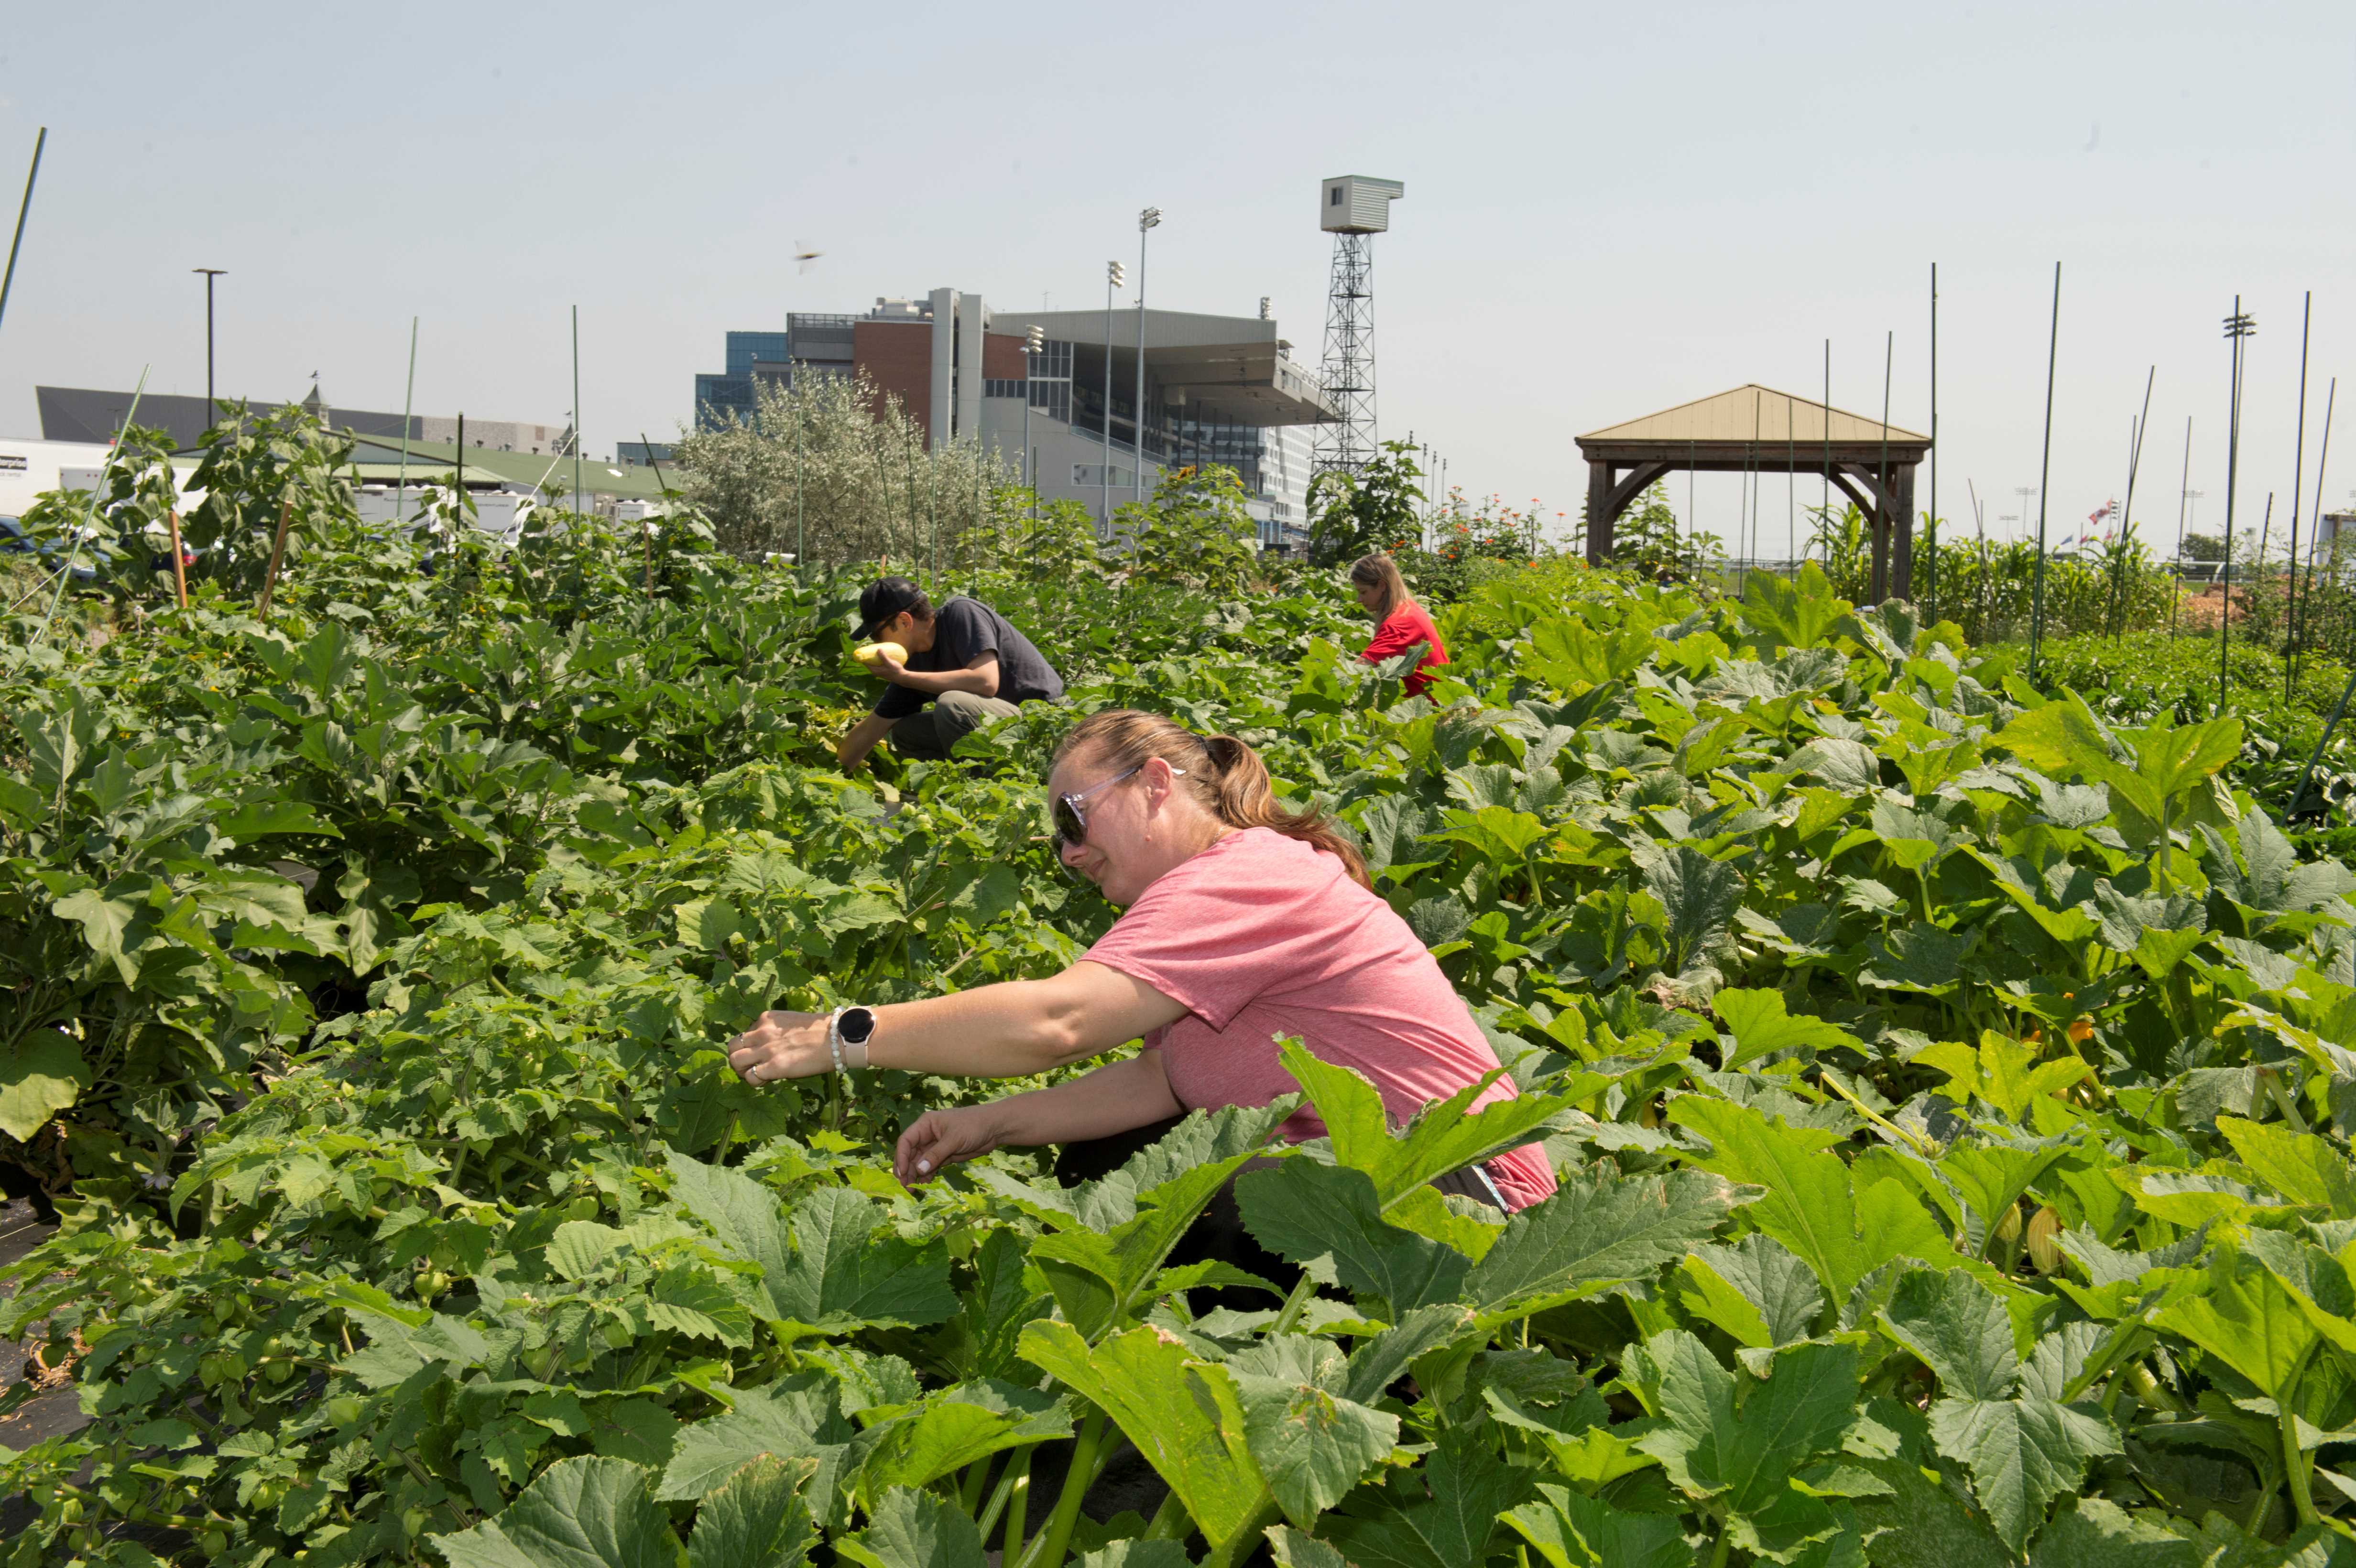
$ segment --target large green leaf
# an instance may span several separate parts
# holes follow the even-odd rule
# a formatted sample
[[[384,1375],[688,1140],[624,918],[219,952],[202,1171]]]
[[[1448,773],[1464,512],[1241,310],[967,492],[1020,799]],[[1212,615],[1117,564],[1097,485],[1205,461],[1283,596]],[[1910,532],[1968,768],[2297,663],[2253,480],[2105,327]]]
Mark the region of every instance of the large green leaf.
[[[1286,1040],[1280,1048],[1280,1061],[1300,1084],[1327,1126],[1337,1163],[1363,1171],[1372,1179],[1379,1205],[1386,1210],[1427,1182],[1532,1140],[1559,1113],[1579,1099],[1605,1088],[1609,1080],[1579,1073],[1551,1094],[1524,1093],[1467,1115],[1472,1101],[1487,1084],[1486,1078],[1419,1112],[1403,1133],[1393,1135],[1379,1090],[1352,1068],[1323,1061],[1298,1040]]]
[[[2356,1168],[2321,1136],[2296,1131],[2279,1123],[2258,1123],[2230,1115],[2218,1115],[2215,1125],[2247,1168],[2267,1187],[2299,1204],[2323,1208],[2335,1220],[2356,1219]]]
[[[539,1476],[498,1515],[465,1531],[429,1538],[451,1568],[671,1568],[680,1559],[680,1549],[665,1512],[646,1493],[646,1471],[626,1460],[598,1456],[580,1456],[559,1461]]]
[[[865,1458],[857,1482],[862,1495],[872,1500],[894,1487],[923,1488],[938,1477],[1003,1449],[1070,1435],[1072,1420],[1055,1396],[997,1381],[956,1385],[926,1402],[921,1407],[884,1427]]]
[[[2062,1403],[2040,1392],[2017,1394],[2022,1372],[2012,1320],[2002,1299],[1968,1274],[1957,1268],[1940,1275],[1915,1270],[1900,1282],[1881,1317],[1885,1328],[1937,1373],[1941,1395],[1929,1409],[1929,1430],[1941,1453],[1967,1467],[1976,1494],[1999,1538],[2017,1553],[2039,1527],[2052,1499],[2077,1490],[2091,1457],[2121,1451],[2118,1435],[2098,1406]]]
[[[1173,1489],[1215,1551],[1226,1547],[1256,1522],[1270,1495],[1248,1441],[1247,1417],[1235,1381],[1223,1366],[1194,1358],[1179,1339],[1155,1327],[1143,1327],[1112,1335],[1092,1349],[1068,1323],[1040,1321],[1027,1326],[1021,1339],[1024,1357],[1100,1406]]]
[[[1810,1338],[1827,1304],[1815,1272],[1772,1236],[1755,1232],[1732,1244],[1698,1246],[1687,1258],[1674,1283],[1678,1304],[1690,1315],[1718,1326],[1741,1345],[1762,1349]]]
[[[1461,1568],[1488,1563],[1492,1544],[1505,1528],[1503,1519],[1534,1491],[1535,1472],[1500,1461],[1483,1432],[1447,1429],[1418,1476],[1402,1487],[1359,1494],[1349,1509],[1327,1516],[1319,1525],[1320,1535],[1338,1547],[1354,1568]]]
[[[1503,1520],[1520,1533],[1550,1568],[1690,1568],[1696,1554],[1676,1518],[1658,1514],[1626,1512],[1599,1499],[1558,1486],[1540,1485],[1538,1499],[1505,1512]]]
[[[898,1488],[885,1497],[863,1531],[837,1539],[832,1544],[839,1555],[864,1568],[987,1568],[987,1553],[973,1520],[929,1493]]]
[[[1271,1170],[1248,1172],[1237,1180],[1237,1196],[1245,1224],[1263,1246],[1300,1264],[1323,1282],[1338,1285],[1358,1296],[1381,1298],[1395,1314],[1426,1304],[1458,1300],[1472,1264],[1462,1253],[1385,1221],[1372,1179],[1361,1170],[1321,1165],[1298,1157]]]
[[[1862,1051],[1862,1042],[1848,1030],[1817,1018],[1790,1016],[1783,993],[1779,991],[1725,988],[1712,996],[1711,1006],[1733,1038],[1731,1046],[1725,1051],[1722,1064],[1729,1072],[1780,1051],[1804,1049],[1820,1051],[1841,1047]]]
[[[1837,1451],[1858,1418],[1858,1353],[1851,1344],[1811,1341],[1775,1353],[1764,1381],[1724,1369],[1699,1339],[1679,1328],[1655,1335],[1631,1352],[1631,1368],[1664,1424],[1638,1438],[1636,1445],[1658,1458],[1678,1489],[1724,1509],[1735,1543],[1761,1556],[1785,1563],[1842,1529],[1842,1517],[1826,1499],[1796,1490],[1790,1481],[1818,1457]]]
[[[1835,1135],[1771,1123],[1754,1108],[1688,1094],[1672,1103],[1670,1118],[1708,1136],[1712,1148],[1695,1164],[1766,1190],[1746,1211],[1752,1223],[1784,1244],[1815,1270],[1831,1303],[1843,1303],[1858,1282],[1880,1265],[1901,1255],[1932,1261],[1950,1255],[1952,1244],[1927,1211],[1900,1183],[1886,1178],[1856,1189],[1849,1168],[1826,1149]]]
[[[814,1513],[824,1522],[835,1514],[831,1499],[843,1473],[854,1430],[839,1413],[832,1379],[807,1371],[766,1386],[734,1392],[733,1409],[680,1429],[673,1452],[656,1495],[659,1500],[700,1499],[755,1458],[816,1459],[816,1473],[807,1490]]]
[[[949,1286],[949,1259],[945,1246],[937,1241],[920,1244],[905,1243],[884,1227],[885,1213],[874,1201],[847,1188],[830,1187],[810,1192],[794,1211],[789,1221],[795,1256],[782,1276],[765,1282],[783,1320],[807,1333],[839,1333],[863,1327],[922,1327],[953,1316],[958,1304]]]
[[[91,1073],[73,1040],[53,1029],[31,1030],[12,1053],[0,1060],[0,1130],[20,1142],[28,1142],[56,1114],[73,1105],[91,1083]]]
[[[795,1568],[806,1562],[819,1534],[798,1491],[814,1468],[814,1462],[769,1456],[748,1463],[701,1500],[689,1544],[689,1568]]]
[[[2200,1559],[2193,1542],[2135,1517],[2104,1498],[2085,1498],[2058,1514],[2039,1537],[2029,1554],[2029,1568],[2191,1568]]]
[[[1235,1371],[1233,1374],[1244,1417],[1248,1445],[1270,1492],[1288,1520],[1307,1530],[1390,1452],[1399,1435],[1397,1416],[1350,1400],[1315,1378],[1290,1369],[1279,1376]]]
[[[2153,1315],[2156,1324],[2180,1335],[2218,1358],[2286,1409],[2292,1406],[2292,1393],[2319,1340],[2319,1333],[2289,1289],[2267,1268],[2228,1253],[2220,1257],[2211,1270],[2208,1294],[2173,1302]]]
[[[1515,1213],[1465,1280],[1462,1297],[1478,1310],[1491,1313],[1511,1306],[1518,1316],[1633,1279],[1649,1278],[1718,1232],[1735,1207],[1760,1195],[1705,1171],[1683,1170],[1658,1176],[1620,1177],[1602,1171],[1570,1177],[1547,1200]]]

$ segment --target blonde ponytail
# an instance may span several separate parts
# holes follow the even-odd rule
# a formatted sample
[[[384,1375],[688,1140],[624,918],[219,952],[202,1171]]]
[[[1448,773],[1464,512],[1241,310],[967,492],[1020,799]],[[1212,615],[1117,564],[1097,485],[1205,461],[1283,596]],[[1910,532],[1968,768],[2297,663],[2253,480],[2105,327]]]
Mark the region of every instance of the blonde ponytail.
[[[1166,718],[1130,709],[1111,709],[1089,716],[1071,731],[1056,752],[1055,763],[1085,751],[1113,773],[1137,768],[1157,755],[1184,775],[1181,784],[1223,823],[1236,828],[1267,827],[1338,858],[1354,882],[1372,890],[1362,855],[1330,816],[1313,808],[1296,813],[1287,811],[1275,797],[1266,768],[1251,746],[1231,735],[1197,736]]]

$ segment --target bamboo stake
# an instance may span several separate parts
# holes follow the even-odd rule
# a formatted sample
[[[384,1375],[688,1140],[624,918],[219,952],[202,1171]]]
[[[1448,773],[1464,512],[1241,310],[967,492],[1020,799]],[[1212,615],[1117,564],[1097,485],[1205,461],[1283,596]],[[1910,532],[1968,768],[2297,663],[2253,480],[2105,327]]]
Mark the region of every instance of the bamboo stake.
[[[0,273],[0,316],[5,316],[5,309],[13,283],[13,276],[37,181],[47,133],[46,126],[39,128],[26,187],[9,251],[5,273]]]
[[[184,611],[188,607],[181,530],[176,508],[167,508],[168,535],[175,579],[177,607]]]
[[[283,499],[281,517],[277,524],[272,554],[267,568],[258,603],[257,616],[266,619],[275,580],[279,571],[290,520],[294,496],[290,494]]]
[[[2047,501],[2050,485],[2051,433],[2055,364],[2058,355],[2058,319],[2062,263],[2056,261],[2054,292],[2049,343],[2049,372],[2040,475],[2038,528],[2038,553],[2035,560],[2029,671],[2032,681],[2036,677],[2041,643],[2046,555]]]
[[[2297,545],[2299,517],[2302,500],[2304,420],[2307,404],[2309,327],[2311,321],[2311,291],[2307,292],[2303,304],[2297,443],[2294,463],[2294,496],[2290,512],[2286,605],[2286,676],[2285,704],[2291,699],[2291,651],[2296,643],[2298,578]]]
[[[2324,477],[2328,464],[2329,443],[2336,399],[2336,376],[2329,383],[2319,463],[2317,494],[2310,529],[2309,553],[2307,570],[2307,582],[2300,599],[2310,613],[2315,564],[2320,540],[2320,520],[2324,496]],[[2294,679],[2297,653],[2301,645],[2294,645],[2292,659]],[[2301,632],[2304,638],[2306,624],[2302,622]],[[2337,555],[2335,538],[2335,560]]]

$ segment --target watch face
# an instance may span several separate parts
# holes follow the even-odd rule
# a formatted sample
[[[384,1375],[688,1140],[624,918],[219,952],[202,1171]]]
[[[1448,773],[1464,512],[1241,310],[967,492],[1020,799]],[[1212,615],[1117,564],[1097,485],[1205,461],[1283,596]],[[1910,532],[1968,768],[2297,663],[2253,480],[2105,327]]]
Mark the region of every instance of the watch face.
[[[841,1018],[839,1027],[841,1039],[850,1043],[864,1043],[873,1031],[875,1019],[873,1012],[868,1008],[861,1007],[847,1009]]]

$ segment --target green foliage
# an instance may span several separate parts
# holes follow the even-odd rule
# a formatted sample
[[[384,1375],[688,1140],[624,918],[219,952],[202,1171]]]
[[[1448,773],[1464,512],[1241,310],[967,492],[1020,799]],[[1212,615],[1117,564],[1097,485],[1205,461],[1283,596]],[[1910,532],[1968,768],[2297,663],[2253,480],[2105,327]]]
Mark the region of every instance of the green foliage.
[[[1355,473],[1329,469],[1313,479],[1307,504],[1312,516],[1310,558],[1320,565],[1344,565],[1369,553],[1399,554],[1422,544],[1424,496],[1419,482],[1424,475],[1411,454],[1416,450],[1410,443],[1389,441]]]
[[[1158,482],[1151,503],[1125,503],[1114,512],[1113,536],[1125,543],[1131,574],[1142,581],[1188,589],[1223,599],[1240,595],[1256,573],[1258,551],[1256,528],[1245,508],[1241,481],[1234,470],[1215,465],[1204,468],[1186,467],[1166,473]]]
[[[1902,606],[1856,610],[1815,569],[1725,597],[1547,560],[1472,588],[1442,614],[1454,659],[1423,698],[1360,666],[1339,591],[1199,592],[1178,559],[1033,582],[1020,560],[957,579],[1023,624],[1066,672],[1076,709],[1130,703],[1256,738],[1285,797],[1323,799],[1361,840],[1378,891],[1428,944],[1521,1090],[1475,1114],[1470,1092],[1396,1124],[1370,1083],[1293,1043],[1280,1057],[1328,1133],[1297,1147],[1270,1140],[1296,1101],[1197,1115],[1107,1179],[1062,1189],[1033,1153],[1006,1150],[910,1192],[886,1158],[905,1121],[975,1086],[886,1072],[751,1090],[719,1052],[759,1012],[1054,973],[1111,918],[1044,855],[1036,781],[1068,714],[1033,710],[887,783],[841,776],[827,744],[872,691],[842,659],[858,574],[810,579],[585,521],[418,575],[419,540],[336,532],[331,517],[266,624],[220,584],[106,644],[0,654],[13,728],[0,780],[0,1131],[71,1222],[9,1271],[5,1329],[72,1369],[93,1424],[0,1459],[34,1516],[0,1561],[551,1564],[1460,1564],[2063,1566],[2331,1562],[2356,1484],[2356,1295],[2347,1277],[2356,1208],[2356,877],[2298,851],[2248,783],[2254,723],[2177,705],[2165,667],[2049,690]],[[1171,1255],[1227,1178],[1258,1240],[1305,1271],[1299,1290]],[[1560,1189],[1511,1217],[1438,1192],[1431,1177],[1523,1143],[1542,1147]],[[1088,1487],[1126,1445],[1172,1488],[1154,1520],[1087,1518]],[[1043,1515],[1029,1507],[1034,1457],[1066,1477]],[[1216,520],[1214,475],[1166,505]]]

